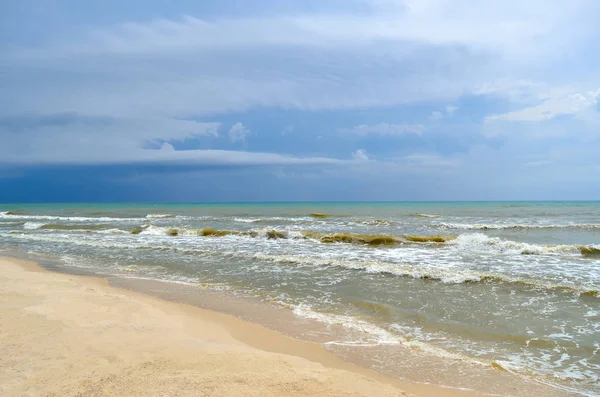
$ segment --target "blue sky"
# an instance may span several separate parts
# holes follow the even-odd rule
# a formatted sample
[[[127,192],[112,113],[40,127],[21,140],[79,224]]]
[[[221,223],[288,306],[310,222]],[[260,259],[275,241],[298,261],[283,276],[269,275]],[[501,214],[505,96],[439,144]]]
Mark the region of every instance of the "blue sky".
[[[596,22],[600,4],[592,0],[557,1],[367,0],[277,1],[273,0],[169,1],[155,0],[133,1],[23,0],[0,2],[0,201],[212,201],[600,199],[600,29]]]

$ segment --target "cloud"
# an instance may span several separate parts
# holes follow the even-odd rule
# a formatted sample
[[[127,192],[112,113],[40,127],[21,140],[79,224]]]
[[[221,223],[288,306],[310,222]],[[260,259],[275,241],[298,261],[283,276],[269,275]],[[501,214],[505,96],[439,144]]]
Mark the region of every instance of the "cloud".
[[[103,18],[76,19],[64,10],[64,30],[49,31],[45,23],[33,30],[16,21],[9,36],[0,37],[0,136],[0,161],[4,164],[215,164],[252,165],[361,164],[357,167],[377,169],[381,162],[359,163],[370,158],[382,159],[394,149],[376,139],[357,151],[348,137],[421,136],[413,147],[404,147],[393,163],[400,169],[430,169],[432,173],[469,166],[462,171],[482,172],[491,151],[469,161],[451,151],[468,152],[478,144],[510,148],[494,161],[502,166],[509,158],[523,167],[522,140],[533,135],[549,138],[534,145],[538,156],[561,162],[546,153],[564,146],[557,131],[583,141],[573,148],[573,158],[594,158],[590,126],[598,117],[598,59],[594,56],[599,36],[595,20],[600,4],[592,0],[574,0],[566,7],[559,1],[533,0],[529,1],[371,0],[304,2],[242,2],[232,11],[230,2],[215,1],[196,10],[176,8],[132,10],[124,21],[115,20],[125,14],[110,15],[111,23]],[[240,119],[252,124],[254,152],[231,150],[251,133]],[[462,125],[442,133],[447,123],[428,122],[456,117],[459,105]],[[354,159],[343,162],[335,158],[350,156]]]
[[[352,157],[354,160],[363,161],[368,161],[369,159],[369,157],[364,149],[359,149],[352,153]]]
[[[449,105],[445,107],[446,114],[449,116],[453,116],[455,112],[460,108],[457,106],[456,106]]]
[[[416,153],[403,157],[402,160],[407,164],[418,167],[454,167],[459,164],[457,160],[438,155],[439,154],[426,154]]]
[[[537,105],[506,113],[497,115],[491,115],[486,117],[486,122],[500,121],[526,121],[533,122],[549,120],[562,115],[577,115],[585,112],[591,109],[595,111],[600,93],[600,88],[595,90],[584,92],[573,92],[565,94],[560,92],[554,94]]]
[[[434,121],[439,120],[445,117],[452,117],[454,114],[459,108],[460,107],[449,105],[448,105],[441,111],[434,111],[433,110],[428,119]]]
[[[442,112],[438,111],[432,111],[432,112],[429,118],[431,120],[439,120],[443,118],[444,116],[444,114]]]
[[[226,17],[205,19],[187,15],[175,20],[158,19],[148,23],[129,22],[102,29],[97,29],[83,40],[73,40],[53,46],[48,49],[34,49],[20,52],[22,56],[37,57],[51,51],[62,57],[81,54],[152,54],[158,52],[183,52],[246,47],[285,46],[337,47],[345,44],[384,41],[405,41],[426,42],[438,45],[452,45],[457,44],[488,47],[526,57],[528,50],[542,42],[545,37],[557,34],[579,15],[595,5],[593,1],[574,0],[568,10],[557,7],[549,7],[547,1],[533,0],[525,4],[515,0],[510,0],[501,4],[494,1],[481,1],[474,5],[459,1],[435,0],[424,2],[410,0],[402,3],[397,2],[363,1],[376,12],[368,13],[352,13],[339,7],[339,3],[323,2],[331,7],[328,11],[281,13],[265,17],[249,16],[233,18]],[[581,32],[575,29],[571,29],[568,33],[572,36]],[[564,41],[557,41],[556,45],[564,45]],[[88,47],[90,40],[94,45]]]
[[[217,122],[206,123],[188,120],[158,119],[133,119],[99,118],[75,114],[59,114],[55,115],[34,115],[5,118],[0,118],[0,133],[3,143],[0,147],[0,165],[87,165],[136,164],[241,166],[262,165],[328,165],[343,164],[343,161],[328,157],[310,157],[258,152],[248,152],[229,150],[194,149],[176,150],[176,143],[193,139],[198,140],[216,138],[221,124]],[[244,138],[249,132],[241,123],[237,123],[229,130],[229,136],[238,140]]]
[[[574,49],[595,22],[584,18],[599,6],[594,1],[574,0],[568,8],[548,6],[545,1],[533,0],[527,3],[511,0],[500,5],[494,1],[481,1],[474,5],[462,1],[430,0],[426,2],[358,1],[360,13],[337,1],[324,1],[321,6],[290,11],[281,6],[269,15],[221,13],[212,17],[188,15],[173,19],[160,18],[146,22],[133,20],[105,26],[94,23],[95,29],[76,29],[68,36],[53,35],[50,41],[40,40],[39,45],[4,51],[0,59],[6,98],[0,100],[1,112],[19,112],[28,109],[43,113],[73,112],[113,116],[158,115],[185,117],[192,115],[212,115],[263,107],[309,110],[358,108],[399,105],[424,101],[450,100],[479,90],[507,75],[511,81],[531,76],[521,71],[522,65],[540,64],[549,65],[552,59],[562,59],[561,49]],[[70,79],[56,79],[67,75],[79,77]],[[261,9],[259,2],[250,9]],[[27,95],[35,89],[36,96]]]
[[[171,152],[175,151],[175,149],[173,145],[169,143],[166,142],[161,145],[160,150],[164,152]]]
[[[65,153],[57,154],[50,152],[32,153],[26,157],[10,155],[3,155],[0,159],[0,165],[19,165],[23,166],[40,165],[101,165],[118,164],[123,165],[127,164],[177,166],[254,166],[258,165],[277,166],[344,165],[345,161],[324,157],[302,157],[269,153],[223,150],[175,150],[171,144],[165,143],[158,150],[137,148],[137,149],[120,150],[116,147],[110,152],[103,150],[93,152],[91,147],[84,152],[69,151]]]
[[[413,134],[420,135],[424,130],[424,126],[420,124],[390,124],[381,122],[383,123],[370,125],[364,124],[356,126],[351,128],[339,129],[338,132],[345,135],[354,135],[365,136],[370,135],[393,136],[398,136],[408,134]]]
[[[205,136],[218,137],[221,124],[217,122],[203,122],[192,120],[158,117],[136,118],[120,118],[116,117],[88,115],[70,112],[68,113],[44,114],[22,114],[14,116],[0,117],[0,132],[6,137],[18,138],[20,134],[31,139],[32,146],[39,142],[45,142],[50,139],[70,138],[75,141],[82,140],[103,142],[115,139],[120,140],[142,142],[150,142],[156,140],[180,140]]]
[[[245,141],[247,136],[250,134],[250,131],[240,122],[235,123],[230,129],[228,133],[229,139],[230,137],[231,142]]]

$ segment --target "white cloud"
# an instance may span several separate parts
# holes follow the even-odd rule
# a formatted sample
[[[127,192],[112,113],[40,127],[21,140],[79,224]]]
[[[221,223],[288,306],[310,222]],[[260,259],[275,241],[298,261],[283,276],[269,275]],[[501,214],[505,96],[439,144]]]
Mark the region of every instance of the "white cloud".
[[[118,164],[130,164],[198,166],[214,166],[291,165],[301,166],[310,165],[341,165],[348,162],[326,157],[303,157],[268,153],[222,150],[174,150],[172,145],[165,143],[157,150],[115,146],[101,148],[104,150],[94,150],[95,148],[87,146],[77,146],[75,150],[70,150],[30,152],[27,157],[12,155],[4,152],[0,157],[0,165],[95,165]]]
[[[14,118],[0,118],[0,133],[2,137],[0,148],[0,165],[24,165],[67,164],[90,165],[121,164],[201,165],[290,165],[343,164],[348,162],[326,157],[307,157],[269,153],[235,151],[231,150],[175,150],[174,142],[182,142],[192,139],[209,139],[217,136],[220,123],[204,123],[186,120],[151,119],[147,120],[98,118],[88,117],[72,114]],[[232,128],[234,137],[238,139],[249,131],[240,123],[236,123]]]
[[[442,111],[432,111],[431,115],[429,116],[429,120],[435,121],[447,117],[452,117],[454,114],[459,108],[459,107],[451,105],[447,105]]]
[[[395,136],[410,134],[415,134],[420,135],[424,130],[424,126],[420,124],[390,124],[381,122],[383,123],[371,125],[363,124],[351,128],[339,129],[338,132],[342,134],[365,136],[370,135]]]
[[[403,157],[404,163],[419,167],[454,167],[459,164],[457,160],[436,154],[425,154],[417,153]]]
[[[228,133],[231,142],[245,141],[247,136],[250,134],[250,131],[240,122],[235,123],[230,129]]]
[[[596,76],[597,62],[586,46],[597,36],[595,16],[600,4],[591,0],[573,0],[566,8],[561,1],[533,0],[529,1],[391,0],[361,0],[361,13],[339,9],[341,3],[324,0],[323,5],[308,12],[273,13],[267,16],[214,17],[204,19],[192,16],[96,27],[92,33],[73,24],[70,35],[53,34],[51,43],[38,36],[35,46],[0,53],[0,118],[28,113],[49,114],[72,112],[108,122],[75,121],[71,126],[48,125],[32,129],[22,136],[9,132],[0,148],[1,161],[59,161],[71,158],[74,162],[148,161],[147,156],[157,156],[171,163],[185,159],[193,163],[215,157],[215,152],[174,150],[179,141],[209,139],[225,132],[232,142],[242,142],[250,132],[241,122],[224,131],[219,123],[203,123],[189,119],[213,119],[215,115],[269,108],[303,111],[384,108],[407,104],[428,106],[429,101],[448,105],[470,95],[499,96],[507,100],[512,112],[487,117],[486,121],[502,120],[541,121],[569,113],[581,118],[597,104],[598,96]],[[338,130],[341,134],[394,136],[424,133],[424,125],[379,123]],[[430,117],[437,120],[454,115],[458,108],[450,105],[435,110]],[[435,164],[434,158],[416,157],[405,159],[415,164]],[[571,59],[583,73],[572,74],[564,63]],[[557,90],[561,81],[573,81],[571,91]],[[241,159],[242,152],[232,152],[231,158]],[[163,150],[143,151],[150,147]]]
[[[87,114],[180,116],[224,113],[260,107],[277,107],[303,109],[337,109],[396,105],[429,100],[449,100],[475,91],[482,92],[501,76],[509,76],[511,80],[523,79],[515,65],[548,64],[550,59],[562,56],[561,49],[572,49],[596,22],[582,17],[593,14],[598,4],[590,0],[574,0],[566,7],[540,0],[503,2],[491,1],[470,2],[441,0],[405,1],[360,0],[374,12],[351,13],[337,2],[323,4],[322,11],[283,13],[261,17],[215,18],[203,19],[188,15],[178,19],[159,19],[145,23],[135,21],[96,28],[93,32],[81,31],[50,43],[3,54],[1,59],[7,79],[2,89],[11,93],[0,99],[1,112],[31,110],[50,113],[69,110]],[[54,79],[56,71],[85,78],[65,81]],[[28,76],[37,75],[35,81],[10,77],[19,74]],[[35,88],[36,96],[27,95]]]
[[[163,151],[167,151],[171,152],[175,150],[173,145],[167,142],[165,142],[161,145],[160,150]]]
[[[363,161],[368,161],[369,159],[369,157],[364,149],[357,149],[352,155],[352,156],[354,160]]]
[[[455,112],[460,108],[457,106],[456,106],[449,105],[445,107],[446,114],[449,116],[453,116]]]
[[[438,111],[432,111],[431,115],[429,117],[430,120],[439,120],[443,118],[444,116],[444,114],[442,112]]]
[[[552,163],[549,161],[543,160],[539,160],[537,161],[532,161],[525,163],[526,166],[537,167],[547,165]]]
[[[57,51],[59,55],[108,53],[125,54],[153,54],[157,52],[180,52],[262,46],[295,46],[328,47],[385,40],[425,42],[437,45],[461,45],[490,47],[502,52],[527,56],[527,51],[543,43],[544,37],[559,33],[573,35],[580,32],[567,24],[596,5],[592,0],[574,0],[568,8],[559,6],[562,2],[556,1],[554,7],[543,0],[532,0],[526,3],[515,0],[508,0],[502,3],[491,1],[472,2],[440,0],[408,0],[401,2],[365,1],[378,13],[350,13],[343,10],[338,11],[271,15],[267,18],[254,17],[236,18],[202,19],[187,15],[177,20],[159,19],[149,23],[131,22],[94,31],[92,37],[84,37],[84,41],[72,41],[55,45],[45,50],[36,49],[20,52],[24,56],[37,56]],[[564,45],[564,41],[557,41],[554,45]],[[566,27],[571,30],[560,31]]]
[[[559,92],[547,98],[540,104],[515,111],[497,115],[492,115],[485,118],[487,122],[502,120],[505,121],[528,121],[532,122],[549,120],[562,115],[577,115],[595,107],[597,105],[600,94],[600,87],[599,89],[585,92],[573,92],[566,94]]]

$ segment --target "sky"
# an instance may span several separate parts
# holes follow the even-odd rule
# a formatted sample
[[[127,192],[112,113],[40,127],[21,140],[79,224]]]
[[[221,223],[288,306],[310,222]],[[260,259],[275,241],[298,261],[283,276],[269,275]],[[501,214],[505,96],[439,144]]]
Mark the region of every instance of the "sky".
[[[2,0],[0,6],[0,202],[142,201],[146,202],[434,200],[599,200],[600,194],[600,2],[594,0],[501,0],[204,0],[102,0]]]

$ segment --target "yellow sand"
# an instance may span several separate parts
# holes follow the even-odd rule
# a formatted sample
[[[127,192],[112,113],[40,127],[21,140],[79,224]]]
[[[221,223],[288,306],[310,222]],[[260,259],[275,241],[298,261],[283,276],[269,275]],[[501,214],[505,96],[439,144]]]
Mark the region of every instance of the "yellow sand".
[[[401,388],[421,396],[465,396],[469,394],[445,389],[399,382],[343,362],[325,351],[319,345],[295,340],[255,324],[247,323],[230,316],[185,305],[164,301],[147,295],[111,287],[102,279],[46,272],[31,263],[0,257],[0,396],[369,396],[409,396]]]

